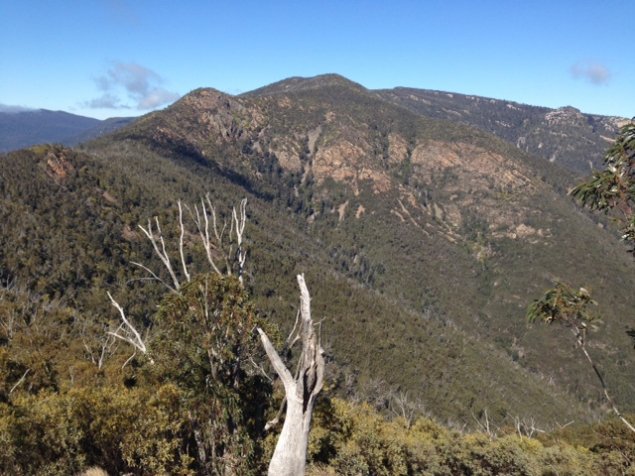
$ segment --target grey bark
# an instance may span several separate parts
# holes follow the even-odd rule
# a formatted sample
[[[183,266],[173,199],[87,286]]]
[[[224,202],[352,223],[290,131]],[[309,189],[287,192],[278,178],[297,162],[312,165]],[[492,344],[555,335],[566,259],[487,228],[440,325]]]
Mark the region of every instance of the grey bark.
[[[316,398],[323,385],[324,361],[320,344],[314,328],[310,310],[310,296],[303,275],[298,275],[297,279],[300,290],[301,303],[300,312],[300,324],[297,328],[298,336],[302,343],[302,348],[297,371],[295,376],[287,369],[279,355],[262,329],[258,328],[263,346],[271,363],[284,385],[287,404],[284,423],[268,471],[269,476],[300,476],[304,475],[309,432],[312,414]]]

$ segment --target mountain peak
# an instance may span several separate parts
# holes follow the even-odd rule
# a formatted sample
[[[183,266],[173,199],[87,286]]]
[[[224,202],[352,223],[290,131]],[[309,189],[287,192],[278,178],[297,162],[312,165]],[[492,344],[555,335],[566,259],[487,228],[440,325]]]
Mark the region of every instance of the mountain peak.
[[[363,86],[340,75],[332,73],[308,77],[291,77],[251,91],[243,94],[244,96],[263,95],[279,94],[331,87],[342,87],[364,92],[368,91]]]

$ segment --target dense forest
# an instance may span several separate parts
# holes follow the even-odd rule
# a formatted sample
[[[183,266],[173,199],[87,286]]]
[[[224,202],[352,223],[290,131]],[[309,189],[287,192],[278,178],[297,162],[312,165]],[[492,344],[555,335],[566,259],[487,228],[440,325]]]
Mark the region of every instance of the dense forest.
[[[163,112],[151,114],[111,135],[74,149],[49,144],[0,155],[0,433],[2,474],[265,474],[283,424],[280,417],[285,390],[262,345],[258,330],[265,332],[289,369],[301,364],[302,354],[289,338],[300,303],[295,275],[305,274],[325,365],[324,385],[315,403],[307,453],[307,474],[384,475],[542,475],[631,474],[635,467],[635,437],[614,414],[594,373],[581,356],[576,340],[547,326],[526,326],[526,308],[557,280],[589,288],[597,301],[585,343],[623,417],[633,422],[633,349],[629,333],[635,326],[631,315],[635,266],[617,234],[632,244],[632,140],[632,126],[626,126],[606,159],[607,170],[574,190],[579,203],[607,212],[617,223],[580,209],[565,193],[576,182],[568,172],[475,129],[420,117],[336,77],[290,91],[264,90],[233,98],[211,90],[197,90]],[[570,314],[557,302],[543,313],[544,320],[572,328]]]

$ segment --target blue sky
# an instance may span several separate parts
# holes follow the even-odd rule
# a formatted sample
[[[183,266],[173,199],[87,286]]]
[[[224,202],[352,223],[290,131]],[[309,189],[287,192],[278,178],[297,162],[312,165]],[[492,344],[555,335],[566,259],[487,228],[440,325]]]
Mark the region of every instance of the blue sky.
[[[99,118],[141,114],[166,105],[195,88],[210,86],[235,95],[291,76],[311,76],[334,71],[371,89],[405,86],[479,95],[550,107],[571,105],[585,112],[630,117],[635,115],[635,62],[630,45],[635,0],[494,0],[286,1],[45,0],[0,0],[0,107],[14,106],[63,110]]]

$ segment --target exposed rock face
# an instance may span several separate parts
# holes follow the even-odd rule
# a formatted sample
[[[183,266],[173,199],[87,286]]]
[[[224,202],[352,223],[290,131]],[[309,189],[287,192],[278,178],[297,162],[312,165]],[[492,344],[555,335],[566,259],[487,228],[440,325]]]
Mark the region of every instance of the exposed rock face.
[[[513,162],[502,156],[472,145],[464,143],[450,143],[434,141],[417,145],[412,154],[412,163],[418,166],[421,174],[431,180],[440,174],[452,174],[455,178],[454,185],[449,188],[449,192],[465,190],[465,184],[469,179],[470,187],[498,189],[506,188],[512,190],[529,184],[531,180],[522,173],[523,164]]]
[[[272,157],[283,174],[296,174],[301,188],[313,180],[317,197],[328,200],[328,191],[320,189],[329,182],[342,185],[358,198],[364,188],[377,196],[392,200],[392,213],[422,229],[438,228],[452,242],[460,241],[467,220],[482,220],[493,239],[540,240],[549,234],[534,232],[525,223],[529,214],[527,207],[519,197],[532,195],[540,187],[523,161],[477,143],[466,136],[461,140],[444,138],[444,130],[429,134],[426,123],[414,115],[373,98],[371,93],[341,79],[328,77],[323,84],[293,80],[238,97],[233,97],[212,89],[197,90],[172,106],[172,120],[148,118],[148,125],[162,143],[168,142],[207,158],[239,156],[247,169]],[[584,121],[584,116],[573,107],[546,112],[547,121],[554,124]],[[358,203],[354,215],[360,219],[375,206],[371,203]],[[375,110],[372,116],[358,115],[354,110],[374,101]],[[343,205],[333,205],[331,212],[338,214],[340,221],[345,218],[349,201]],[[411,94],[412,101],[430,103],[427,99]],[[507,104],[508,111],[520,108]],[[332,96],[348,99],[332,101]],[[255,174],[262,179],[261,171]],[[454,100],[454,96],[443,97]]]
[[[568,106],[566,106],[546,113],[544,117],[550,127],[551,126],[560,125],[583,124],[587,121],[584,116],[578,109]]]
[[[56,183],[62,183],[67,177],[71,173],[75,170],[72,164],[67,159],[63,151],[63,150],[52,150],[47,153],[46,158],[47,173]]]
[[[577,174],[588,175],[593,168],[597,169],[601,168],[603,155],[607,142],[612,140],[626,120],[625,118],[585,114],[575,108],[568,106],[555,109],[532,106],[495,99],[409,88],[396,88],[392,90],[376,91],[377,96],[407,108],[412,111],[427,117],[464,123],[492,133],[514,145],[521,150],[556,163]]]
[[[400,163],[406,160],[408,156],[408,144],[402,135],[398,135],[400,134],[391,133],[388,137],[389,142],[388,147],[388,153],[389,163],[393,164],[396,163]]]
[[[346,279],[375,293],[379,303],[385,298],[409,311],[422,335],[428,332],[419,310],[433,308],[440,322],[451,323],[484,348],[493,349],[505,358],[516,338],[526,350],[519,365],[553,379],[562,388],[584,388],[583,397],[592,395],[594,386],[587,386],[576,373],[569,379],[561,370],[571,359],[556,337],[527,330],[522,317],[526,304],[557,279],[610,290],[610,312],[624,317],[634,305],[633,276],[623,273],[617,286],[614,271],[628,269],[617,253],[602,252],[616,246],[609,235],[576,210],[570,199],[562,197],[572,177],[558,168],[576,133],[571,124],[584,131],[590,126],[589,117],[574,110],[551,111],[541,108],[524,117],[525,106],[440,93],[427,97],[413,90],[407,99],[426,106],[442,106],[438,113],[466,122],[489,108],[498,113],[487,123],[498,131],[508,131],[511,144],[469,126],[426,118],[337,77],[304,81],[297,79],[234,98],[213,90],[199,90],[162,112],[150,115],[117,137],[138,140],[185,171],[206,172],[215,184],[228,186],[218,195],[245,194],[260,210],[258,228],[264,230],[260,244],[287,231],[292,244],[284,250],[293,266],[314,260],[314,253],[304,255],[305,244],[314,244],[327,261],[314,261],[322,273],[345,274]],[[381,349],[382,368],[392,368],[383,377],[400,378],[399,384],[425,395],[431,401],[444,401],[453,393],[437,394],[426,382],[444,372],[456,376],[455,370],[427,369],[426,350],[411,326],[394,319],[394,313],[348,308],[332,338],[336,352],[355,365],[368,361],[364,355],[354,353],[347,330],[357,321],[360,330],[379,326],[399,333],[396,346]],[[491,367],[471,367],[464,358],[465,340],[458,345],[451,366],[479,382],[476,396],[492,382]],[[618,355],[619,347],[628,348],[620,320],[620,324],[607,331],[608,355]],[[606,361],[617,381],[634,381],[633,369]],[[502,409],[526,398],[527,386],[520,385],[503,398]],[[556,165],[521,152],[540,148]],[[407,348],[413,352],[405,357],[394,350]],[[625,385],[621,398],[633,401]],[[548,137],[538,129],[550,126]],[[135,240],[129,230],[124,229],[125,237]],[[452,106],[463,99],[462,108]]]

